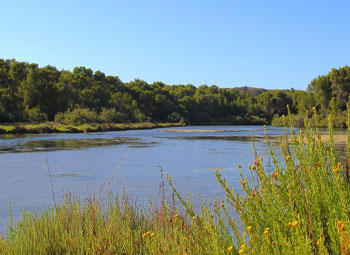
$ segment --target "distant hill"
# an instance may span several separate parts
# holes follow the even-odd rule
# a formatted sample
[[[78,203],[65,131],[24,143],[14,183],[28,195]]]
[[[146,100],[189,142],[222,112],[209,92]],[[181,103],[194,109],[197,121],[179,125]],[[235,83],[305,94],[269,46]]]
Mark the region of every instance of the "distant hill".
[[[252,96],[257,96],[262,93],[266,91],[267,91],[267,89],[259,88],[244,86],[242,87],[238,87],[234,88],[236,89],[249,94]]]

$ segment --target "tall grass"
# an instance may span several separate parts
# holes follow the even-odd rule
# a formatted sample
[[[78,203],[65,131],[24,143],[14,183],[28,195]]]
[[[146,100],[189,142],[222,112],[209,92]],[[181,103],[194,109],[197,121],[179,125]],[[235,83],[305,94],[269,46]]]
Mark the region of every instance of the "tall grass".
[[[266,137],[270,152],[269,159],[260,157],[255,149],[255,162],[249,166],[250,176],[245,176],[241,167],[238,167],[241,175],[242,194],[236,194],[219,172],[215,172],[218,181],[226,192],[226,199],[212,203],[201,200],[200,210],[196,211],[190,199],[183,198],[177,191],[168,175],[168,182],[177,198],[184,208],[183,214],[174,201],[166,203],[163,194],[159,205],[151,203],[149,209],[136,208],[125,195],[120,199],[111,195],[105,204],[90,198],[82,202],[67,195],[63,204],[39,214],[23,212],[22,218],[16,225],[10,220],[5,236],[0,238],[0,254],[161,254],[350,254],[350,186],[349,182],[350,148],[350,128],[348,128],[348,138],[345,152],[346,156],[344,160],[340,161],[335,149],[331,119],[329,119],[329,137],[327,141],[322,140],[317,127],[318,118],[315,113],[313,120],[305,119],[306,131],[296,134],[292,126],[290,135],[285,131],[285,135],[279,139],[278,147]]]

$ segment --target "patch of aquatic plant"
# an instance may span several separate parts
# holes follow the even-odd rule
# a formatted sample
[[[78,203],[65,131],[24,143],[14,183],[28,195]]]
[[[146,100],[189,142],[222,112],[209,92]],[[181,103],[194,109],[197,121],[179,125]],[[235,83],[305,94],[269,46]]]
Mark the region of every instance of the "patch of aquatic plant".
[[[77,139],[65,139],[43,140],[39,140],[29,141],[23,144],[11,145],[0,147],[0,153],[13,152],[32,152],[66,150],[84,149],[86,148],[111,146],[127,144],[134,148],[155,146],[156,142],[149,142],[143,141],[138,138],[130,138],[118,137],[116,138],[107,138],[109,139],[101,138]]]

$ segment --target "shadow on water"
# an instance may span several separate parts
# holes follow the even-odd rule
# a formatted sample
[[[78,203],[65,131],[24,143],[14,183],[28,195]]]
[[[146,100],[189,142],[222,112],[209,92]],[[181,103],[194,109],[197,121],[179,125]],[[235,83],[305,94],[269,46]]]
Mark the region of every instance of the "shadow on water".
[[[73,150],[89,148],[94,147],[102,147],[120,145],[129,145],[134,148],[149,147],[156,146],[157,142],[145,142],[138,138],[125,138],[122,137],[118,138],[112,138],[107,139],[101,138],[79,139],[69,139],[47,140],[41,140],[29,141],[22,144],[11,145],[0,147],[0,153],[6,153],[10,152],[14,153],[27,152],[36,152],[66,150]]]

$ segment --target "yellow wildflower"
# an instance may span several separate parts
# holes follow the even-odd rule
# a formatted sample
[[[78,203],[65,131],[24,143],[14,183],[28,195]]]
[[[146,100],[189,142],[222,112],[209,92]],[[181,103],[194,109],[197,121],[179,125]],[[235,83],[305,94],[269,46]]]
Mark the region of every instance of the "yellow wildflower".
[[[250,226],[248,226],[247,229],[248,232],[250,233],[252,229],[252,227]]]
[[[245,243],[241,245],[241,249],[245,249],[246,247],[246,243]]]
[[[156,234],[153,233],[151,233],[150,236],[152,237]]]
[[[337,164],[338,168],[341,167],[342,164],[339,162]]]
[[[338,221],[337,223],[337,227],[339,231],[340,231],[344,230],[345,226],[344,228],[344,222],[342,221]]]
[[[187,241],[187,238],[185,237],[184,236],[183,241]]]
[[[241,249],[237,252],[240,254],[244,254],[244,249]]]
[[[334,173],[336,173],[340,170],[336,167],[334,167],[333,170]]]
[[[271,228],[266,228],[264,232],[265,236],[266,235],[269,233],[269,229]]]
[[[147,232],[142,235],[143,239],[144,238],[151,234],[151,233],[147,231]]]
[[[227,249],[229,252],[233,250],[233,246],[228,247]]]
[[[294,221],[293,223],[292,221],[292,227],[296,227],[298,225],[298,221]]]

